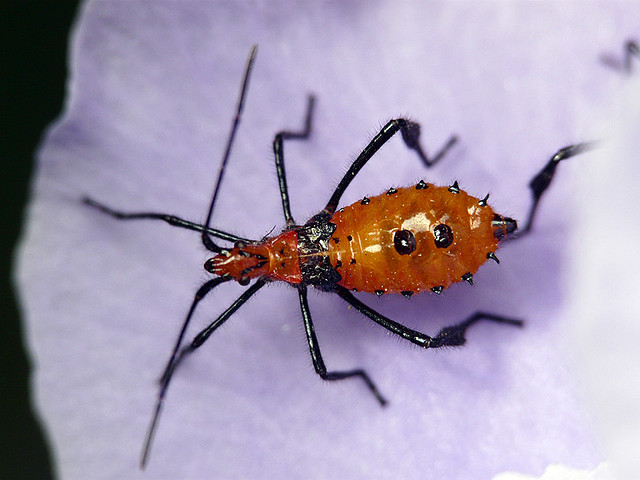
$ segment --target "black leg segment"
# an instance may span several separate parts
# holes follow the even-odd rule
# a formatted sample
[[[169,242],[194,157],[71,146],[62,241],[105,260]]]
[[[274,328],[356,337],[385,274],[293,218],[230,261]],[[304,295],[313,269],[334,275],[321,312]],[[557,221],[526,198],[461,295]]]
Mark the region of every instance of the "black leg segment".
[[[183,228],[199,232],[204,232],[205,226],[188,221],[173,215],[153,212],[124,212],[113,209],[89,197],[84,197],[82,200],[84,204],[92,207],[119,220],[132,220],[145,219],[160,220],[165,222],[172,226]],[[233,242],[256,243],[254,241],[218,230],[211,228],[205,228],[208,234],[219,239]]]
[[[406,120],[406,126],[401,127],[401,131],[402,137],[406,145],[409,149],[414,150],[427,167],[430,167],[434,165],[457,143],[458,139],[457,135],[452,135],[447,141],[433,157],[429,158],[427,154],[423,149],[419,140],[421,129],[420,124]]]
[[[548,188],[552,180],[559,162],[570,158],[595,147],[596,142],[587,142],[565,147],[559,150],[551,157],[547,163],[529,183],[529,187],[532,193],[532,204],[529,211],[527,220],[524,228],[519,232],[518,237],[522,236],[530,231],[541,197]]]
[[[338,185],[325,208],[324,212],[332,216],[336,209],[342,195],[351,182],[363,167],[386,142],[396,133],[400,130],[404,141],[406,145],[409,149],[414,150],[427,167],[432,166],[439,161],[458,140],[456,135],[451,136],[444,146],[430,159],[421,146],[419,141],[420,133],[420,125],[403,118],[390,120],[365,148],[352,164]]]
[[[608,55],[603,55],[601,58],[602,62],[613,69],[621,71],[627,74],[632,74],[632,64],[633,58],[640,59],[640,47],[637,41],[630,39],[625,42],[622,61],[615,57]]]
[[[178,357],[178,353],[188,326],[198,304],[213,288],[222,283],[232,280],[232,277],[226,276],[220,276],[212,279],[203,284],[197,291],[184,321],[167,365],[164,370],[160,380],[160,384],[165,384],[170,376],[170,372],[172,372],[176,363]]]
[[[640,48],[637,42],[632,40],[628,40],[625,44],[624,57],[624,68],[627,73],[632,73],[632,57],[640,58]]]
[[[361,313],[388,330],[404,339],[424,348],[438,348],[448,346],[458,346],[465,343],[465,331],[472,325],[480,320],[487,320],[499,323],[516,326],[522,326],[523,322],[519,320],[482,312],[477,312],[462,322],[453,326],[443,328],[434,338],[417,331],[413,330],[382,315],[360,301],[350,292],[345,287],[337,286],[336,293]]]
[[[514,319],[485,312],[475,312],[465,320],[455,325],[442,328],[438,334],[431,339],[430,348],[436,348],[448,346],[456,346],[463,345],[466,341],[465,333],[469,327],[481,320],[487,320],[513,326],[522,327],[523,321],[518,319]]]
[[[381,405],[384,406],[387,402],[371,379],[365,371],[361,369],[357,369],[346,371],[336,371],[328,372],[323,360],[315,332],[307,300],[307,290],[305,285],[298,286],[300,304],[302,313],[305,330],[312,360],[315,370],[320,377],[325,380],[334,381],[341,380],[353,377],[360,377]]]
[[[148,460],[152,443],[168,387],[174,372],[184,359],[188,355],[203,344],[216,329],[220,326],[248,300],[254,294],[268,282],[264,279],[258,280],[250,287],[229,307],[195,337],[191,344],[178,350],[188,323],[197,304],[210,290],[218,284],[231,279],[226,277],[219,277],[206,283],[198,290],[182,328],[168,364],[160,380],[160,389],[157,398],[151,422],[148,429],[140,460],[140,467],[144,468]]]
[[[275,135],[273,146],[277,176],[284,214],[287,226],[291,226],[295,224],[291,213],[286,176],[284,160],[284,152],[283,148],[284,140],[301,139],[306,139],[310,136],[312,125],[312,119],[315,102],[315,97],[309,94],[307,105],[304,128],[299,131],[282,131]]]

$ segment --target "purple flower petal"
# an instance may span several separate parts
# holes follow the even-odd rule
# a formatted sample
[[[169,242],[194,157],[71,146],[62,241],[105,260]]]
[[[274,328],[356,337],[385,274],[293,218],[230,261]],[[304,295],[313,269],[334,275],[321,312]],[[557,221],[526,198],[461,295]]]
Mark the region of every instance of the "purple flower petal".
[[[283,224],[270,144],[276,131],[301,127],[308,92],[318,96],[312,139],[284,145],[293,213],[300,223],[321,209],[350,162],[389,117],[408,115],[421,123],[423,142],[432,153],[454,132],[463,140],[441,164],[427,172],[396,138],[360,174],[343,199],[345,203],[423,178],[443,185],[459,179],[460,187],[481,198],[489,190],[493,207],[506,215],[523,219],[529,204],[528,181],[554,151],[567,144],[590,139],[579,127],[610,95],[618,76],[597,60],[602,51],[619,47],[633,24],[631,4],[347,2],[289,4],[285,2],[87,2],[73,34],[69,98],[64,116],[45,134],[18,271],[30,348],[37,362],[33,394],[49,432],[61,478],[143,478],[136,465],[157,391],[157,380],[197,287],[209,278],[201,266],[208,256],[196,234],[153,221],[119,222],[81,204],[84,194],[126,211],[161,211],[203,222],[231,121],[246,58],[253,43],[260,47],[243,119],[214,216],[215,227],[255,239]],[[591,469],[602,459],[565,365],[566,239],[572,229],[570,203],[580,165],[578,158],[563,167],[539,211],[534,235],[499,250],[501,265],[487,264],[475,277],[474,286],[457,284],[442,294],[380,299],[364,294],[358,298],[411,327],[432,333],[479,310],[527,319],[523,331],[484,323],[470,330],[465,348],[426,352],[389,337],[334,296],[310,293],[310,303],[325,361],[330,369],[365,368],[392,403],[382,410],[358,380],[323,384],[312,369],[294,290],[279,285],[268,286],[245,306],[177,371],[170,388],[145,478],[487,478],[506,469],[539,474],[551,462]],[[225,284],[199,307],[189,336],[205,326],[238,296],[243,287]]]

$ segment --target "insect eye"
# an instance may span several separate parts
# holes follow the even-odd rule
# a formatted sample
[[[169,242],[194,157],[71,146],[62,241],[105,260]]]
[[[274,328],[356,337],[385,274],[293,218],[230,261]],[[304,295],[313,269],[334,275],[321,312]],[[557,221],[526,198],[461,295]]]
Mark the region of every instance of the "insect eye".
[[[407,230],[399,230],[394,233],[394,245],[397,252],[401,255],[407,255],[413,252],[416,248],[416,240],[414,235],[411,231]]]
[[[453,233],[451,229],[448,225],[444,224],[440,224],[435,227],[433,232],[435,244],[437,248],[445,248],[451,245],[453,241]]]

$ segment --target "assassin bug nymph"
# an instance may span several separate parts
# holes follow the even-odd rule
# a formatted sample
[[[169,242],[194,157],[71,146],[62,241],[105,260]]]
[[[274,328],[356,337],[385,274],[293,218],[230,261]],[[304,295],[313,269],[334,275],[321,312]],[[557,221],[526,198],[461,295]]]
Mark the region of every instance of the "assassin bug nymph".
[[[495,213],[487,202],[488,195],[481,199],[470,196],[455,182],[450,186],[437,186],[421,181],[412,187],[392,188],[377,196],[367,197],[349,206],[337,209],[340,199],[352,180],[381,147],[399,131],[406,146],[415,152],[427,167],[435,165],[458,140],[453,135],[435,156],[429,157],[420,145],[420,125],[403,118],[390,120],[357,157],[335,189],[324,209],[300,226],[291,215],[284,161],[283,145],[286,140],[307,139],[311,132],[314,98],[309,96],[304,128],[298,132],[282,131],[276,135],[273,144],[277,176],[286,226],[280,234],[256,241],[243,238],[210,227],[212,215],[243,108],[251,71],[258,48],[254,46],[247,61],[235,114],[204,225],[193,223],[172,215],[148,212],[129,213],[115,210],[89,198],[84,198],[84,203],[118,219],[158,219],[176,226],[200,232],[204,246],[216,255],[206,261],[203,268],[216,276],[203,284],[196,293],[161,378],[159,392],[141,456],[141,468],[146,464],[167,389],[175,369],[185,357],[199,347],[252,296],[269,282],[284,281],[297,289],[306,336],[315,370],[322,379],[334,381],[359,377],[382,406],[387,402],[365,370],[330,371],[326,368],[316,336],[307,300],[307,286],[335,293],[361,313],[389,331],[423,348],[434,348],[463,345],[467,328],[482,319],[519,327],[522,321],[479,311],[458,324],[444,328],[433,337],[402,325],[377,312],[355,297],[352,292],[387,293],[400,293],[407,297],[426,290],[439,294],[452,283],[462,281],[473,284],[473,275],[488,258],[499,262],[495,254],[498,244],[517,230],[516,220]],[[187,345],[181,348],[185,333],[196,306],[213,288],[232,279],[249,288]],[[590,144],[584,143],[559,149],[530,183],[533,199],[523,233],[529,232],[541,196],[550,184],[558,163],[589,148]],[[212,238],[234,243],[232,247],[221,247]]]

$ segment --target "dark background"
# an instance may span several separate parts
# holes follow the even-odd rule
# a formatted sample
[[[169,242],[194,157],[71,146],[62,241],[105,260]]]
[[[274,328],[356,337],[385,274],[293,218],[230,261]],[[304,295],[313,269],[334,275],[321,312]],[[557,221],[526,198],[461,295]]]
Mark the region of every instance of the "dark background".
[[[0,337],[0,416],[3,426],[0,435],[0,476],[7,480],[53,478],[52,461],[43,431],[33,414],[29,390],[31,361],[25,354],[20,312],[17,305],[12,283],[13,261],[13,250],[21,232],[24,207],[29,195],[29,185],[34,163],[34,155],[45,129],[61,112],[65,91],[68,39],[71,25],[77,11],[78,1],[17,1],[3,2],[0,26],[2,63],[0,73],[1,129],[2,139],[0,143],[2,163],[0,192],[2,196],[1,239],[0,294],[2,322]]]

